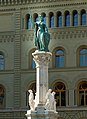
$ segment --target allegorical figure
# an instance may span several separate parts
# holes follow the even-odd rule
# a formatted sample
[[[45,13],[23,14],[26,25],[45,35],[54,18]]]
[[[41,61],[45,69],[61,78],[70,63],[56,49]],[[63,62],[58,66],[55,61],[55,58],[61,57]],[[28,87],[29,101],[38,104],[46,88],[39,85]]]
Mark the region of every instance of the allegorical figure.
[[[34,110],[35,108],[34,96],[32,90],[28,90],[29,94],[29,105],[31,110]]]
[[[52,92],[51,94],[52,90],[53,89],[49,89],[47,93],[46,94],[46,102],[45,106],[46,110],[51,110],[52,108],[52,98],[53,100],[52,96]]]
[[[52,110],[56,112],[56,105],[55,96],[55,92],[52,92],[52,89],[49,89],[46,95],[46,100],[45,109],[48,110]]]
[[[57,93],[53,92],[52,93],[52,111],[53,109],[56,113],[56,107],[55,94]]]
[[[39,15],[38,21],[36,22],[32,22],[33,25],[34,23],[34,39],[35,45],[38,51],[42,51],[49,52],[48,47],[50,40],[50,33],[49,35],[48,30],[46,24],[45,25],[43,16]]]

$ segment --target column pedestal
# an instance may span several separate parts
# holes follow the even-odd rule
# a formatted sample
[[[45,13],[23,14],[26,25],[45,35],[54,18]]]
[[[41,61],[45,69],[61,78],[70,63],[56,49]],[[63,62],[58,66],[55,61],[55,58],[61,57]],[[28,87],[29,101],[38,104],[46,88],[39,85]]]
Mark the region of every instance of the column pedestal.
[[[36,111],[34,111],[28,110],[26,115],[27,119],[58,119],[58,113],[53,111],[45,110],[44,111],[43,107],[39,108],[38,110],[38,107]]]

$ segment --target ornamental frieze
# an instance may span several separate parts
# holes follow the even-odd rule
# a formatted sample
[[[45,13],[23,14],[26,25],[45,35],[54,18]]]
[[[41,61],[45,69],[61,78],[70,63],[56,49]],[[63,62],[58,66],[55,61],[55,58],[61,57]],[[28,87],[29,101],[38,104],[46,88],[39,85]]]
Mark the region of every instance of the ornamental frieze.
[[[0,42],[13,42],[15,38],[15,35],[1,35],[0,33]]]
[[[77,37],[78,39],[79,40],[82,38],[87,37],[87,30],[78,30],[80,29],[76,30],[74,30],[70,31],[72,30],[68,31],[67,30],[65,31],[60,31],[56,29],[57,30],[52,30],[48,33],[50,33],[50,36],[51,40],[58,40],[65,39],[69,39],[74,40],[72,39],[76,40]],[[23,33],[22,31],[21,36],[21,41],[33,41],[33,32],[31,33],[30,31],[30,33],[26,31],[26,32]]]

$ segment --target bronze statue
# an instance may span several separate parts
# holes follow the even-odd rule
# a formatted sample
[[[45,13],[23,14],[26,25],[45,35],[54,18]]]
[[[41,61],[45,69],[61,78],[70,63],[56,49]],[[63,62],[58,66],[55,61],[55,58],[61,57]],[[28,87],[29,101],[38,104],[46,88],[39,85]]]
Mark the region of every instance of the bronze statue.
[[[33,25],[34,23],[34,39],[35,45],[38,51],[42,51],[49,52],[48,47],[50,39],[50,33],[49,35],[48,30],[46,24],[45,25],[43,16],[40,15],[37,22],[32,22]]]

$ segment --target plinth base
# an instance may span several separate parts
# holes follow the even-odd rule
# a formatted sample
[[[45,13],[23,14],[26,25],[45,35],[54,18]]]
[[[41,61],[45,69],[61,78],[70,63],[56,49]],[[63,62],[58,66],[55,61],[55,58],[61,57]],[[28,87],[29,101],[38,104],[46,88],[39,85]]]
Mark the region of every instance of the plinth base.
[[[37,110],[35,111],[28,110],[26,115],[27,119],[58,119],[58,113],[53,111],[54,110],[50,111],[52,110],[44,110],[44,107],[37,107]],[[38,108],[39,108],[39,109],[38,110]]]

